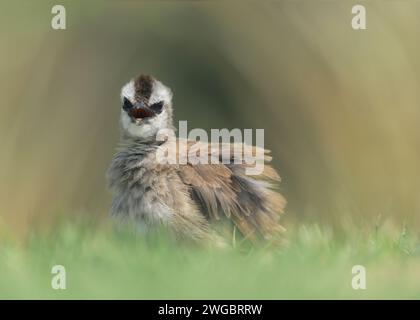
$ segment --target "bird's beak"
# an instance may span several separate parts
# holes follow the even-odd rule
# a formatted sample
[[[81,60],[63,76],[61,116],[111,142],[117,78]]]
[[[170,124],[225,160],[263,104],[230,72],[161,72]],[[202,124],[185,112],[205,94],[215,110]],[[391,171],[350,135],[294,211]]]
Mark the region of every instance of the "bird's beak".
[[[151,117],[155,115],[155,112],[151,109],[143,102],[139,102],[134,104],[133,108],[131,108],[128,112],[128,113],[134,122],[138,123],[142,120],[146,118]]]

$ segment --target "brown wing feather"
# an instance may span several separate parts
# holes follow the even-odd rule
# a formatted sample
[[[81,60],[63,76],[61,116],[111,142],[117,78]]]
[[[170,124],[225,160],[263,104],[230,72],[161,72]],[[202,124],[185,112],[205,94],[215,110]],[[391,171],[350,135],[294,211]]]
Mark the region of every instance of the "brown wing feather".
[[[284,229],[279,223],[279,214],[283,212],[286,202],[282,195],[273,190],[281,179],[276,171],[265,163],[263,174],[255,176],[246,175],[245,170],[248,165],[245,160],[240,163],[234,163],[235,156],[242,145],[224,144],[218,148],[210,143],[207,147],[208,154],[214,157],[218,156],[221,162],[221,151],[227,151],[230,160],[224,164],[193,164],[189,162],[180,166],[179,175],[185,184],[189,185],[195,199],[208,213],[210,219],[219,219],[224,216],[230,219],[244,236],[255,240],[259,235],[268,238]],[[267,150],[263,150],[266,162],[271,160]],[[256,152],[256,147],[245,146],[246,150]],[[187,141],[188,151],[196,142]],[[245,157],[249,154],[245,152],[241,155]],[[219,150],[219,156],[215,152]]]

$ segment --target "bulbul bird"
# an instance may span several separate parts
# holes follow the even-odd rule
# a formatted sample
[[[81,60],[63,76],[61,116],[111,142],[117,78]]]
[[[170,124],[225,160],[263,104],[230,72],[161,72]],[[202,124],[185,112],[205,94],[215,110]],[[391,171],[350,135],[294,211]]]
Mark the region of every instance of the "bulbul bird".
[[[258,175],[246,175],[246,168],[250,165],[243,161],[234,161],[238,153],[233,152],[233,144],[214,145],[209,143],[207,148],[209,156],[222,158],[220,150],[229,152],[229,160],[216,163],[202,164],[187,160],[182,163],[162,163],[157,160],[157,152],[163,147],[173,149],[179,158],[180,151],[167,140],[162,141],[156,137],[161,129],[174,130],[173,119],[172,91],[159,81],[149,75],[140,75],[124,85],[121,91],[121,139],[116,153],[107,172],[108,184],[113,196],[110,214],[118,219],[135,225],[137,229],[147,233],[166,228],[175,239],[188,239],[198,243],[203,241],[223,246],[230,243],[232,234],[255,243],[267,239],[274,241],[284,230],[279,221],[279,215],[283,213],[286,201],[282,195],[275,190],[281,178],[272,167],[266,164],[262,173]],[[187,141],[185,145],[188,151],[197,141]],[[266,149],[263,161],[267,162],[271,160]],[[254,151],[256,147],[246,146]]]

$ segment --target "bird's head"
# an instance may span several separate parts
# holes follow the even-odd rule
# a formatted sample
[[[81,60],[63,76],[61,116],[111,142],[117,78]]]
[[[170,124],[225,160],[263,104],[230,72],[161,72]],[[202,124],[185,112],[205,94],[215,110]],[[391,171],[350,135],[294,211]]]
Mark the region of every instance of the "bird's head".
[[[123,134],[133,138],[150,139],[155,137],[159,130],[164,129],[172,128],[172,94],[171,90],[159,81],[148,75],[140,75],[124,85],[121,91],[121,122]]]

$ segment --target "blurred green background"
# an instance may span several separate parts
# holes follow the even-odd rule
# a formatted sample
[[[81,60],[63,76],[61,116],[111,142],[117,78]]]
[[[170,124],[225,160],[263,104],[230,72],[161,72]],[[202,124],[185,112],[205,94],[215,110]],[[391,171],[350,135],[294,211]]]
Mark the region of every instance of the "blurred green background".
[[[140,72],[153,75],[173,89],[176,120],[188,120],[189,128],[265,128],[265,146],[273,150],[274,164],[283,178],[281,190],[289,200],[285,225],[315,222],[341,230],[349,224],[360,226],[384,219],[419,230],[420,96],[420,1],[361,1],[367,8],[367,30],[355,31],[351,27],[353,1],[59,1],[67,10],[67,29],[63,31],[51,29],[51,8],[57,1],[21,1],[1,0],[0,5],[0,138],[0,232],[21,238],[36,228],[52,225],[58,217],[86,216],[106,220],[110,197],[105,186],[105,172],[118,142],[119,90],[124,83]]]

